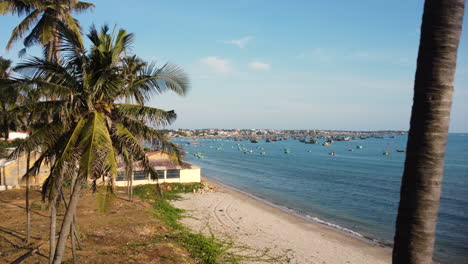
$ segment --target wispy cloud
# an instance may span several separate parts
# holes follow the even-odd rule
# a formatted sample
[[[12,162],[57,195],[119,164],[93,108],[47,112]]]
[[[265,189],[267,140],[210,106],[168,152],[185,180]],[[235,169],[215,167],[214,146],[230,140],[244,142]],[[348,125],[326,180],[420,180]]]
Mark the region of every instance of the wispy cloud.
[[[255,70],[261,70],[266,71],[270,70],[271,67],[270,64],[264,62],[258,61],[253,61],[248,64],[248,66],[249,68]]]
[[[300,53],[301,54],[296,55],[296,58],[302,59],[309,58],[316,60],[319,62],[324,63],[331,63],[336,60],[335,59],[335,54],[329,50],[325,50],[321,48],[314,48],[312,50]]]
[[[240,48],[242,48],[246,47],[247,44],[253,40],[253,37],[249,36],[244,37],[239,39],[229,40],[221,40],[218,42],[222,42],[222,43],[234,45]]]
[[[208,57],[202,58],[200,61],[201,63],[208,66],[212,71],[220,73],[226,73],[231,71],[232,69],[229,60],[223,59],[214,56],[210,56]]]

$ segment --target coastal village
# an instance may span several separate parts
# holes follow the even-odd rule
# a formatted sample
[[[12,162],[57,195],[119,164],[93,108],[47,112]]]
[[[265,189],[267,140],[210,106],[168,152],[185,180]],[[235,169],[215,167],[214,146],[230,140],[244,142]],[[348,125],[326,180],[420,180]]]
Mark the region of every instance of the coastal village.
[[[231,138],[239,140],[244,139],[258,139],[260,138],[274,140],[279,140],[291,138],[297,139],[316,138],[329,138],[333,140],[343,140],[373,138],[381,138],[386,135],[390,136],[395,135],[406,135],[408,131],[381,130],[383,131],[353,131],[331,130],[317,130],[313,129],[301,130],[290,130],[268,129],[176,129],[172,130],[163,130],[168,137],[190,137],[194,138],[198,137],[207,138]]]
[[[468,172],[465,112],[466,86],[467,39],[462,38],[466,0],[384,1],[306,1],[160,1],[0,0],[1,37],[0,68],[0,264],[110,264],[392,264],[468,263],[466,222]]]

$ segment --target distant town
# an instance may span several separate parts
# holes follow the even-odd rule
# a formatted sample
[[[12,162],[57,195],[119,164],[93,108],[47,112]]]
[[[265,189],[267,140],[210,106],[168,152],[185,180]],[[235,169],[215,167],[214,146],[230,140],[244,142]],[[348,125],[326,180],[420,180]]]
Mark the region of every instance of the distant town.
[[[384,136],[406,135],[408,131],[394,130],[368,131],[356,131],[334,130],[317,130],[313,129],[301,130],[289,130],[267,129],[175,129],[171,130],[163,130],[164,134],[169,137],[208,138],[222,138],[245,139],[253,140],[258,139],[281,140],[291,138],[302,140],[308,139],[312,140],[316,138],[330,138],[334,140],[338,140],[363,139],[372,137],[377,138],[381,138]]]

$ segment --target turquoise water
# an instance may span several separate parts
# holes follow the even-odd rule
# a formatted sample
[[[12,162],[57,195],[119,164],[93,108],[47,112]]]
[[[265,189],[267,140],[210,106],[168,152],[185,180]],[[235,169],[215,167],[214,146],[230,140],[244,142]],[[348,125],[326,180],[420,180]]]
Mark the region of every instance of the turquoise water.
[[[390,243],[393,239],[395,221],[398,203],[400,183],[405,155],[395,151],[406,147],[407,136],[395,136],[395,138],[356,140],[345,142],[335,142],[330,147],[319,144],[305,144],[295,140],[280,141],[268,143],[263,140],[256,144],[247,141],[213,140],[199,140],[200,145],[188,145],[186,140],[176,140],[188,152],[186,159],[203,167],[202,175],[221,182],[277,204],[291,208],[307,216],[314,217],[367,236],[375,238],[385,243]],[[468,159],[468,135],[458,134],[451,134],[447,143],[446,165],[436,239],[436,259],[452,263],[468,263]],[[246,154],[238,149],[238,143],[245,149],[250,149],[254,152]],[[199,159],[193,155],[199,151],[204,157]],[[391,153],[387,157],[382,153],[387,150]],[[287,154],[283,153],[285,148],[291,151]],[[355,148],[362,144],[362,149]],[[335,156],[328,155],[335,151]]]

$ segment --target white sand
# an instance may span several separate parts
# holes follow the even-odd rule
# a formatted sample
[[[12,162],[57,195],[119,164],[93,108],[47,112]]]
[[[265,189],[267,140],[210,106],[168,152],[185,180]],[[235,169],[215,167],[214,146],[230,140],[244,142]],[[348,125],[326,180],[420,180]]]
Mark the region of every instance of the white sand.
[[[239,245],[244,245],[261,251],[268,250],[270,255],[283,256],[283,263],[339,263],[374,264],[391,262],[391,251],[348,235],[315,223],[311,223],[236,191],[209,182],[217,187],[217,191],[212,193],[196,194],[184,194],[182,200],[173,202],[174,206],[188,210],[188,215],[193,217],[183,218],[182,223],[189,227],[194,231],[206,233],[212,232],[219,237],[230,238]],[[250,264],[253,261],[245,261]]]

